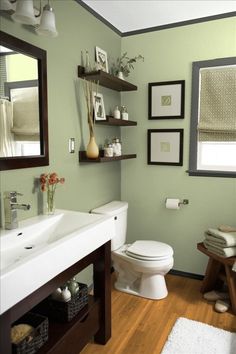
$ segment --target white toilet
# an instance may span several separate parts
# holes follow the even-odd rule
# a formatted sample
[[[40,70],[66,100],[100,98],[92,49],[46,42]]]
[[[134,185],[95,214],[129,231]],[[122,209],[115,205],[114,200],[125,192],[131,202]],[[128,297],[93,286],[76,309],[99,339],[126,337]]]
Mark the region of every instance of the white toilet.
[[[114,216],[115,222],[115,237],[111,240],[111,245],[113,265],[118,274],[117,280],[115,284],[115,288],[121,291],[135,295],[151,299],[161,299],[166,297],[168,293],[164,276],[173,266],[173,251],[172,247],[164,243],[155,241],[140,240],[130,244],[126,244],[127,217],[128,203],[119,201],[114,201],[97,208],[91,211],[94,213]]]

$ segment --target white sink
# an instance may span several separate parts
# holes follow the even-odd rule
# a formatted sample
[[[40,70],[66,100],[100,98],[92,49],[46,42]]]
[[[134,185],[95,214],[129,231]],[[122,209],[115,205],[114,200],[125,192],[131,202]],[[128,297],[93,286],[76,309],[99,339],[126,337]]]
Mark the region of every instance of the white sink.
[[[12,230],[1,230],[0,245],[0,315],[54,277],[114,237],[114,221],[112,217],[95,214],[64,210],[57,210],[53,216],[42,215],[25,220],[19,223],[19,228]]]

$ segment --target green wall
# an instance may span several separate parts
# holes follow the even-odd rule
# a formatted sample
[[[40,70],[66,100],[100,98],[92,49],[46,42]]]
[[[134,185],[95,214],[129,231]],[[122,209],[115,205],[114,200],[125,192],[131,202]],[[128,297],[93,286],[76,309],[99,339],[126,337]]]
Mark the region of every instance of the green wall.
[[[34,181],[43,171],[56,171],[67,179],[65,185],[58,187],[56,203],[58,208],[86,211],[111,200],[120,199],[129,201],[128,240],[149,239],[164,241],[172,245],[175,252],[175,268],[186,272],[203,273],[207,258],[196,251],[196,243],[202,240],[204,229],[222,224],[235,224],[236,198],[236,179],[225,178],[191,177],[185,172],[188,166],[191,90],[191,69],[193,61],[236,55],[236,27],[235,18],[226,19],[121,38],[75,2],[71,0],[51,1],[55,11],[59,36],[52,39],[38,36],[20,25],[1,17],[0,29],[46,50],[48,67],[48,98],[50,166],[1,172],[0,179],[1,192],[16,189],[25,195],[19,200],[31,203],[32,209],[28,212],[19,211],[19,219],[35,215],[42,211],[42,194],[34,186]],[[88,141],[88,132],[81,84],[77,78],[77,65],[81,63],[81,50],[88,50],[92,59],[95,46],[99,46],[114,58],[127,50],[130,57],[141,53],[146,58],[144,63],[138,62],[128,80],[138,85],[138,92],[122,93],[122,102],[128,107],[130,120],[138,120],[138,126],[133,128],[122,128],[123,149],[127,152],[138,154],[138,158],[118,163],[87,165],[78,164],[77,151]],[[185,120],[148,121],[147,116],[148,107],[147,92],[148,82],[182,80],[186,80]],[[147,166],[147,132],[148,128],[184,128],[184,167]],[[188,198],[191,203],[177,211],[165,210],[165,197]],[[101,88],[105,101],[105,106],[107,113],[120,101],[120,95],[110,90]],[[119,128],[106,127],[96,127],[96,137],[99,144],[103,143],[105,138],[120,134]],[[68,140],[71,136],[76,138],[76,154],[68,154]]]
[[[124,93],[122,95],[122,102],[128,107],[130,118],[138,121],[137,129],[122,131],[122,140],[132,150],[137,151],[138,157],[135,161],[131,161],[122,171],[121,198],[129,202],[128,231],[128,240],[151,239],[166,242],[174,247],[175,269],[188,272],[203,273],[205,269],[206,257],[196,250],[196,244],[202,240],[204,231],[209,227],[216,227],[220,224],[235,225],[236,215],[236,180],[231,178],[191,177],[185,172],[188,168],[191,98],[191,73],[193,61],[232,56],[236,56],[236,18],[230,18],[132,36],[122,38],[122,52],[127,51],[130,57],[140,54],[144,55],[145,59],[144,63],[137,63],[136,68],[129,79],[138,85],[138,92],[129,96]],[[185,102],[185,119],[160,120],[148,121],[148,82],[174,81],[172,80],[185,80],[186,85]],[[184,162],[183,167],[173,166],[155,166],[147,165],[147,129],[157,128],[184,128]],[[190,204],[178,210],[166,210],[165,205],[165,197],[185,199],[189,199]]]
[[[120,199],[120,184],[121,178],[120,163],[80,165],[78,161],[78,150],[88,143],[88,130],[82,84],[77,77],[77,65],[81,64],[81,50],[89,50],[91,61],[94,65],[94,56],[95,46],[99,46],[115,58],[120,54],[121,38],[84,9],[73,0],[61,0],[51,2],[56,14],[57,29],[60,34],[55,38],[50,38],[39,36],[30,29],[1,16],[0,28],[1,30],[35,45],[47,51],[48,93],[49,138],[50,166],[0,172],[0,180],[1,194],[8,190],[16,190],[24,194],[18,201],[30,203],[32,207],[30,211],[18,211],[19,219],[27,218],[38,214],[42,209],[42,194],[34,185],[34,180],[42,173],[46,171],[55,171],[66,179],[65,185],[58,187],[56,194],[56,207],[84,211],[89,210],[111,200]],[[95,132],[98,144],[103,144],[106,137],[112,137],[120,134],[119,128],[105,127],[97,127]],[[100,88],[104,96],[106,110],[108,111],[120,102],[120,94],[114,91]],[[76,138],[76,153],[71,155],[68,151],[68,140],[71,136]]]

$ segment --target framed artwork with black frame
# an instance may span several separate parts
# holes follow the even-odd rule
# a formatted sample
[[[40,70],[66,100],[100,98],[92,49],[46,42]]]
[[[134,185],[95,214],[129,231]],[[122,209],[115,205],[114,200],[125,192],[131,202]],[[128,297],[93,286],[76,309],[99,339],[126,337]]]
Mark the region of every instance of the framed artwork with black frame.
[[[179,81],[172,81],[149,83],[148,86],[148,119],[183,119],[184,117],[185,88],[185,83],[184,79]]]
[[[183,166],[183,141],[184,129],[148,129],[148,139],[147,143],[148,151],[148,165],[164,165]]]

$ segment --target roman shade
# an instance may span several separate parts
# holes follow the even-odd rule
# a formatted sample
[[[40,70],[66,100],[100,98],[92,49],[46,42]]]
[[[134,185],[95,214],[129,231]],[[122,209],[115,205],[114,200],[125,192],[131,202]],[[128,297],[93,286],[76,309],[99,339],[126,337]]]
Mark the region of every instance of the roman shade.
[[[236,66],[230,66],[226,67],[223,67],[207,69],[200,69],[200,91],[199,114],[198,133],[199,131],[199,141],[236,141]]]

